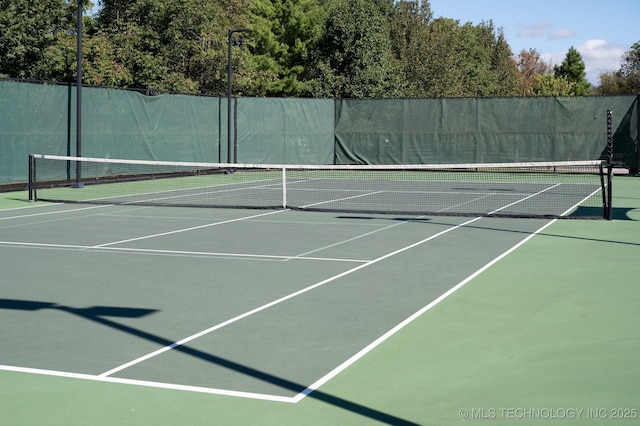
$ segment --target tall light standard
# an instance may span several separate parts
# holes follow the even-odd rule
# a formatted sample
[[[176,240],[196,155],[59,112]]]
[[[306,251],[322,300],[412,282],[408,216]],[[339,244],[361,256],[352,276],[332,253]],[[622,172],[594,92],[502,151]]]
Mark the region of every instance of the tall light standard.
[[[82,107],[82,35],[82,18],[83,14],[82,5],[82,0],[77,0],[77,7],[77,72],[76,97],[76,156],[80,157],[81,153],[82,119],[81,113]],[[81,180],[81,161],[76,161],[76,180],[72,187],[76,188],[82,188],[83,184]]]
[[[231,129],[232,125],[232,120],[231,116],[232,110],[232,50],[233,34],[236,33],[249,32],[252,30],[246,29],[237,29],[233,30],[228,30],[228,60],[227,79],[228,84],[227,89],[228,107],[227,140],[228,145],[227,150],[227,162],[232,164],[232,133]]]

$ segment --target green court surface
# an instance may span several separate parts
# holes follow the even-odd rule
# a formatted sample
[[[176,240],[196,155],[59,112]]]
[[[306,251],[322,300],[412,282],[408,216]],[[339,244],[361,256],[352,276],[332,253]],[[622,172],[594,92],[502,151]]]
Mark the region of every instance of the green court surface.
[[[383,424],[455,425],[470,424],[637,424],[640,414],[640,177],[621,176],[614,179],[614,220],[563,220],[349,214],[269,210],[28,203],[26,192],[0,194],[0,257],[2,289],[0,296],[0,392],[2,425],[360,425]]]

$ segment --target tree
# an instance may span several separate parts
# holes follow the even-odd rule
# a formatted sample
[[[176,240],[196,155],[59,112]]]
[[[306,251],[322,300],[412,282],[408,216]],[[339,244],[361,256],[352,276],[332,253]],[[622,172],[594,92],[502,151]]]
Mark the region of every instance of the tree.
[[[575,95],[575,83],[569,82],[565,76],[558,77],[551,73],[544,73],[537,76],[529,94],[529,96],[536,96],[559,97]]]
[[[38,1],[16,0],[1,0],[0,5],[0,65],[0,74],[13,78],[42,79],[69,79],[72,60],[69,56],[68,41],[74,42],[76,25],[75,18],[76,2],[68,0],[46,0]],[[60,64],[66,64],[62,70]]]
[[[393,33],[397,51],[405,72],[404,79],[411,96],[430,97],[496,96],[513,95],[517,93],[517,69],[509,46],[505,39],[501,30],[496,30],[492,22],[484,22],[475,26],[470,23],[460,25],[459,21],[446,18],[428,20],[429,14],[424,12],[413,21],[423,21],[420,27],[414,22],[411,32],[406,31],[406,18],[394,28],[400,28]]]
[[[465,54],[461,58],[460,65],[464,70],[464,86],[465,96],[509,96],[517,93],[517,70],[511,49],[505,39],[502,30],[495,28],[492,21],[487,21],[474,26],[468,23],[461,27],[461,35]]]
[[[624,61],[621,67],[621,71],[625,74],[628,75],[640,73],[640,40],[631,46],[629,51],[625,54]]]
[[[460,41],[463,53],[459,59],[459,65],[462,69],[462,85],[464,92],[463,96],[489,96],[494,89],[493,85],[494,81],[489,72],[489,68],[491,59],[491,52],[489,46],[490,41],[493,37],[493,33],[489,34],[489,28],[482,24],[476,28],[471,23],[467,23],[461,27],[460,37]]]
[[[493,78],[492,85],[495,89],[490,92],[490,96],[511,96],[519,94],[519,85],[517,65],[513,57],[512,51],[504,36],[502,29],[497,29],[495,40],[490,44],[491,52],[491,61],[490,70]]]
[[[309,59],[310,51],[319,38],[328,9],[319,0],[254,0],[251,11],[251,27],[252,31],[249,42],[252,52],[248,58],[253,70],[252,78],[248,80],[247,94],[261,96],[297,96],[305,91],[306,84],[305,77],[309,70]]]
[[[429,0],[100,0],[97,15],[85,15],[83,19],[83,80],[86,84],[192,93],[227,94],[227,36],[230,29],[252,29],[250,34],[236,34],[235,40],[244,39],[244,45],[233,47],[234,91],[253,96],[380,97],[502,96],[559,93],[570,85],[573,94],[588,94],[589,85],[584,78],[584,64],[578,52],[572,48],[561,66],[554,68],[554,79],[538,75],[539,55],[532,51],[516,60],[501,30],[490,21],[475,25],[445,18],[433,19]],[[0,0],[0,75],[10,77],[74,82],[76,63],[76,0]],[[621,71],[603,77],[602,90],[617,93],[639,89],[637,66],[640,46],[634,44]],[[90,0],[84,0],[85,11],[92,6]]]
[[[226,89],[226,62],[227,30],[235,27],[246,28],[246,11],[249,0],[105,0],[97,18],[98,34],[106,36],[115,49],[114,60],[126,68],[131,77],[130,87],[149,88],[153,90],[216,93],[224,93]]]
[[[117,50],[112,40],[102,33],[99,33],[85,38],[83,42],[83,81],[87,84],[92,85],[112,87],[131,87],[134,83],[134,78],[131,72],[117,55]],[[73,46],[72,51],[75,56],[75,48],[77,47]]]
[[[586,80],[585,65],[579,52],[573,47],[571,47],[561,65],[554,67],[555,77],[564,77],[568,82],[573,84],[572,93],[570,94],[578,96],[587,95],[591,93],[591,84]]]
[[[552,67],[542,59],[539,52],[535,49],[523,50],[517,55],[516,62],[518,68],[519,84],[521,94],[525,96],[531,95],[533,92],[533,88],[539,76],[551,73]]]
[[[438,18],[429,23],[423,48],[418,59],[424,61],[424,66],[418,84],[422,96],[431,97],[452,97],[465,95],[463,80],[465,72],[459,65],[459,58],[465,56],[464,48],[461,44],[459,35],[460,29],[459,22],[448,18]]]
[[[600,85],[597,92],[606,95],[629,94],[636,94],[640,93],[640,41],[633,44],[630,49],[626,52],[619,70],[600,74]]]
[[[428,50],[428,25],[432,18],[429,2],[403,1],[396,2],[395,11],[390,25],[390,34],[394,56],[398,62],[402,76],[402,94],[406,97],[423,97],[428,94],[423,80],[431,63],[425,60],[425,54]]]
[[[327,19],[315,52],[315,68],[313,72],[314,81],[310,87],[311,94],[315,96],[330,97],[351,97],[355,98],[376,97],[394,97],[400,94],[400,81],[397,64],[392,54],[389,32],[389,21],[380,8],[366,0],[337,0]]]
[[[395,3],[405,1],[407,0],[370,0],[371,6],[375,8],[380,11],[382,15],[386,17],[389,22],[391,21],[395,12]],[[421,0],[408,0],[417,3]]]

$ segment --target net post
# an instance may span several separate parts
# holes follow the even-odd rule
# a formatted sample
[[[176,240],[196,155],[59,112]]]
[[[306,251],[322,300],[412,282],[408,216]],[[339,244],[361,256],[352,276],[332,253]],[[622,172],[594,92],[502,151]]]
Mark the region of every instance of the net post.
[[[84,188],[84,184],[81,180],[81,165],[79,161],[77,163],[76,176],[77,174],[76,181],[72,184],[72,188],[76,189],[80,189]]]
[[[287,197],[286,176],[286,168],[284,165],[282,168],[282,206],[285,210],[287,207]]]
[[[605,181],[605,175],[604,166],[601,162],[598,167],[599,171],[600,183],[602,198],[602,218],[607,220],[608,214],[608,210],[607,205],[608,207],[607,192],[608,194],[607,188],[607,184]]]
[[[612,111],[607,109],[607,202],[605,208],[605,218],[608,220],[612,220],[612,191],[613,169],[613,156],[614,152],[613,129]]]
[[[238,144],[237,125],[238,115],[237,110],[238,106],[238,102],[237,98],[234,98],[233,109],[233,153],[234,163],[238,163]]]
[[[72,188],[76,189],[80,189],[84,188],[84,184],[82,181],[82,175],[81,171],[82,167],[82,163],[80,159],[79,159],[75,161],[76,167],[76,175],[74,183],[72,184]]]
[[[36,193],[35,192],[35,158],[31,153],[28,157],[28,199],[30,202],[35,200]]]

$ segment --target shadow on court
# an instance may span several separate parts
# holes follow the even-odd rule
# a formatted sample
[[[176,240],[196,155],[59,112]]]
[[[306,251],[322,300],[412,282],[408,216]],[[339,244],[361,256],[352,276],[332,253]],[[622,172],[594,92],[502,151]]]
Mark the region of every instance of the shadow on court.
[[[416,217],[417,218],[399,217],[378,215],[370,216],[336,216],[340,219],[365,220],[384,220],[420,223],[435,225],[440,225],[451,226],[451,224],[437,221],[437,216],[432,216],[428,218]],[[623,241],[609,240],[566,235],[553,234],[546,232],[540,232],[537,235],[557,238],[617,244],[623,245],[640,246],[640,243],[635,243]],[[478,225],[474,224],[466,224],[464,228],[473,229],[491,230],[498,232],[518,233],[528,235],[532,232],[528,230],[520,230]],[[629,217],[629,212],[639,210],[632,208],[613,208],[613,220],[638,221]],[[566,219],[569,220],[579,220],[577,219]]]
[[[587,207],[581,206],[577,208],[576,212],[568,217],[570,218],[574,217],[578,218],[583,217],[596,217],[601,213],[601,208]],[[635,209],[631,208],[619,207],[612,207],[612,220],[635,220],[630,218],[628,214]]]
[[[51,302],[46,302],[10,299],[0,299],[0,309],[30,311],[35,311],[49,309],[65,312],[112,328],[163,346],[171,346],[172,349],[216,365],[233,370],[241,374],[247,375],[297,393],[304,391],[307,387],[301,384],[293,382],[227,359],[192,348],[187,345],[177,345],[173,342],[160,336],[143,331],[114,321],[105,317],[122,318],[140,318],[157,312],[157,310],[136,308],[98,306],[86,308],[76,308]],[[380,422],[396,425],[417,425],[417,424],[371,408],[320,391],[316,389],[306,396]]]

